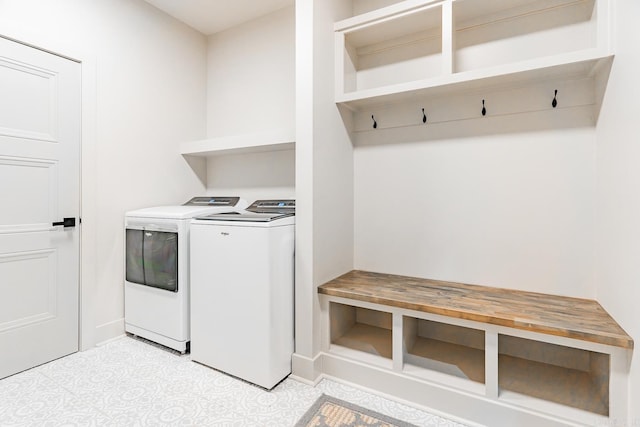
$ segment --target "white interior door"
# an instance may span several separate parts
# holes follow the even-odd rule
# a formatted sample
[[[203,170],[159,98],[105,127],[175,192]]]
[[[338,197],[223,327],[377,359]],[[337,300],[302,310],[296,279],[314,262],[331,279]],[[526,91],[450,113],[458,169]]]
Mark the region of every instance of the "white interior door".
[[[52,226],[65,217],[79,219],[79,197],[81,113],[81,64],[0,37],[0,379],[78,350],[79,227]]]

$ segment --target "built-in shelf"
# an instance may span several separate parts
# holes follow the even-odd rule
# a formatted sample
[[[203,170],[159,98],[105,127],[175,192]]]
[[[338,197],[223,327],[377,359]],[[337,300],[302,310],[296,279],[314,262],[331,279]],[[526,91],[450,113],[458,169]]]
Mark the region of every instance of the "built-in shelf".
[[[600,91],[593,99],[600,99],[606,85],[597,79],[601,73],[608,75],[613,56],[610,47],[610,23],[609,0],[552,0],[538,1],[524,0],[481,2],[474,0],[407,0],[335,23],[336,102],[358,113],[371,114],[376,107],[469,93],[525,86],[551,80],[558,81],[591,79],[593,89]]]
[[[320,294],[353,299],[395,307],[512,328],[629,349],[633,349],[634,341],[603,308],[597,301],[592,300],[508,289],[458,283],[355,270],[322,285],[317,289]]]
[[[371,366],[370,376],[377,375],[379,369],[386,369],[396,382],[418,390],[412,381],[448,387],[478,396],[478,402],[494,402],[497,408],[505,404],[587,425],[603,423],[624,413],[627,382],[625,371],[634,341],[596,301],[576,298],[360,271],[352,271],[318,287],[327,329],[323,346],[328,366],[344,374],[357,369],[359,377],[367,377],[363,366]]]
[[[250,134],[225,136],[206,139],[202,140],[185,142],[180,145],[180,154],[187,156],[197,156],[204,157],[220,155],[249,153],[290,150],[295,148],[295,132],[292,130],[285,129],[266,132]]]
[[[580,80],[586,78],[593,78],[600,70],[607,72],[613,60],[613,55],[603,55],[594,50],[546,58],[542,60],[533,60],[478,70],[469,71],[447,76],[442,76],[381,87],[343,93],[336,96],[336,102],[354,111],[362,111],[375,106],[393,104],[435,97],[452,96],[487,89],[499,90],[512,87],[521,87],[525,84],[535,84],[548,80],[557,80],[567,78],[574,80]]]

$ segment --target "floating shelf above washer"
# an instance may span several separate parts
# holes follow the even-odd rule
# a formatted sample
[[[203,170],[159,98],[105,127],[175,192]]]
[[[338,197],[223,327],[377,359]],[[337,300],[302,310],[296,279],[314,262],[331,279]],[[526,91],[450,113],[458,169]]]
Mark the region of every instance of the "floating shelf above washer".
[[[182,143],[180,147],[180,153],[184,156],[195,156],[204,157],[222,155],[251,153],[277,151],[290,150],[295,148],[295,131],[292,129],[279,129],[271,131],[249,134],[224,136],[195,141],[190,141]]]

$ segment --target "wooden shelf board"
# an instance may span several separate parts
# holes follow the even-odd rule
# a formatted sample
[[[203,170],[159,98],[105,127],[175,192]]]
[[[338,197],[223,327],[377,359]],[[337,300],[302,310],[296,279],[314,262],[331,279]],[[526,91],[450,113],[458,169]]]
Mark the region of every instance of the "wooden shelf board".
[[[631,349],[634,341],[597,302],[592,300],[505,289],[369,272],[354,270],[320,286],[318,292],[323,294],[441,315],[503,326],[540,333]]]
[[[332,343],[345,347],[380,356],[391,359],[392,355],[392,334],[391,330],[360,323],[356,323],[353,327],[342,336],[332,340]]]
[[[512,64],[467,71],[388,86],[344,93],[336,97],[336,103],[343,105],[355,111],[359,111],[373,106],[403,102],[422,98],[463,93],[471,91],[486,91],[493,87],[501,87],[519,85],[526,83],[533,83],[556,78],[567,77],[578,79],[590,76],[604,63],[612,61],[613,56],[600,54],[595,48],[584,51],[525,61]]]
[[[502,389],[580,409],[602,415],[608,415],[609,409],[608,390],[601,390],[595,385],[591,375],[587,372],[532,361],[500,354],[499,359],[499,387]]]
[[[464,346],[422,337],[417,337],[414,346],[408,350],[405,362],[425,368],[434,370],[467,379],[476,382],[484,384],[485,380],[485,359],[484,350]]]

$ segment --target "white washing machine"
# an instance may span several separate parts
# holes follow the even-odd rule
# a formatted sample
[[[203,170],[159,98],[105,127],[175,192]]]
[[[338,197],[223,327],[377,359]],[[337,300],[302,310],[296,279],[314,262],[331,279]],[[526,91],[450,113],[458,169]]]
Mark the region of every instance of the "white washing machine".
[[[143,209],[127,212],[125,216],[125,331],[137,335],[184,353],[190,340],[189,315],[189,239],[190,220],[195,216],[229,211],[235,208],[241,209],[248,204],[238,197],[206,197],[194,197],[181,206],[163,206]]]
[[[291,373],[291,359],[294,349],[294,246],[295,200],[257,200],[245,211],[196,217],[191,223],[191,285],[192,293],[191,316],[191,359],[270,390]]]

